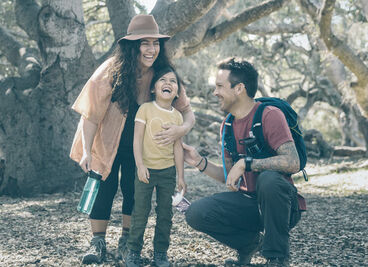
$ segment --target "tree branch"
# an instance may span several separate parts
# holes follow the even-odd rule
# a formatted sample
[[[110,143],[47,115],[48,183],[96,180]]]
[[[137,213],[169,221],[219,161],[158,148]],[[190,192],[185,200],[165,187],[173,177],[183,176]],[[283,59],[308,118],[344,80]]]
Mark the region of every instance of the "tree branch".
[[[106,3],[108,10],[111,23],[114,34],[115,40],[117,40],[126,34],[128,25],[131,19],[135,14],[134,7],[134,1],[132,0],[106,0]]]
[[[212,43],[217,42],[224,39],[232,33],[243,27],[244,27],[261,18],[266,16],[279,9],[287,2],[291,0],[270,0],[270,1],[262,3],[246,10],[232,19],[224,22],[212,28],[208,29],[203,39],[195,45],[190,47],[185,48],[185,55],[188,56],[193,54],[197,52],[204,47],[208,46]]]
[[[362,9],[362,13],[364,14],[366,19],[368,20],[368,2],[365,0],[360,0],[359,2]]]
[[[216,2],[216,0],[179,0],[168,5],[164,3],[160,5],[166,8],[156,8],[156,7],[152,10],[152,14],[155,18],[157,22],[160,27],[160,31],[164,33],[169,35],[173,35],[178,32],[183,31],[189,26],[196,22],[200,18],[210,10]]]
[[[318,10],[310,0],[300,0],[299,2],[301,6],[312,18],[320,27],[321,37],[325,43],[328,49],[347,67],[357,76],[358,80],[357,86],[353,88],[356,93],[358,102],[367,115],[368,113],[368,67],[364,63],[346,44],[346,43],[337,38],[333,33],[331,27],[331,23],[332,15],[334,8],[335,4],[335,0],[325,0],[324,4],[320,13],[321,16],[318,24],[318,17],[319,15]]]
[[[15,66],[19,66],[20,62],[20,56],[19,51],[21,47],[21,44],[17,42],[15,38],[10,34],[8,30],[4,28],[0,25],[0,42],[1,44],[0,49],[4,55],[11,64]]]
[[[320,28],[321,32],[321,36],[329,49],[355,74],[360,82],[364,84],[368,84],[368,69],[364,62],[360,60],[348,46],[344,42],[340,40],[332,33],[331,24],[332,15],[334,8],[335,0],[326,0],[323,8],[321,13]]]
[[[21,77],[8,77],[1,80],[0,81],[0,92],[5,91],[9,89],[14,89],[17,91],[23,91],[27,89],[34,88],[38,85],[40,78],[40,72],[37,73],[35,72],[29,75]]]
[[[198,21],[190,26],[187,30],[178,33],[173,36],[167,43],[168,54],[174,58],[179,58],[185,56],[184,51],[186,47],[194,46],[202,41],[208,29],[212,26],[222,13],[227,4],[225,0],[218,0],[217,2],[209,12]]]
[[[9,62],[13,65],[18,68],[18,71],[21,77],[15,77],[7,79],[2,80],[0,83],[1,88],[5,87],[9,88],[24,89],[30,88],[36,86],[39,82],[41,67],[35,50],[23,47],[20,43],[16,41],[14,37],[4,28],[0,26],[0,42],[2,45],[0,49],[6,57]]]
[[[174,2],[174,0],[157,0],[155,5],[151,12],[151,14],[157,14],[161,11],[159,10],[167,9],[168,5]]]
[[[286,100],[289,104],[291,104],[299,97],[307,97],[307,95],[306,91],[305,91],[301,88],[298,89],[300,90],[295,91],[289,95],[288,96]]]
[[[246,33],[251,34],[262,36],[277,34],[284,34],[282,33],[290,34],[303,33],[305,25],[293,25],[287,24],[271,25],[273,26],[262,24],[258,25],[254,25],[252,24],[242,29],[242,31]]]
[[[34,40],[38,41],[39,36],[38,31],[38,22],[37,17],[40,10],[40,7],[35,0],[16,0],[15,5],[15,12],[17,24],[25,31],[32,40]]]

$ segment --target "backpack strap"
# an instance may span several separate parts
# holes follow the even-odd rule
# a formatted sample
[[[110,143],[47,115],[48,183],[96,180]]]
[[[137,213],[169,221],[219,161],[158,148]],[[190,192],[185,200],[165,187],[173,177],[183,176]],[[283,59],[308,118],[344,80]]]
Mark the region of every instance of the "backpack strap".
[[[258,107],[253,118],[250,136],[252,133],[253,135],[257,139],[259,144],[261,145],[260,148],[264,147],[265,141],[264,137],[263,132],[262,118],[263,112],[267,105],[263,103],[261,103]]]
[[[225,181],[226,183],[227,177],[227,173],[225,163],[225,146],[229,153],[231,153],[229,150],[229,144],[230,146],[232,145],[227,143],[230,141],[231,142],[232,140],[228,138],[232,138],[235,140],[232,129],[232,122],[234,117],[233,117],[231,113],[229,113],[226,118],[223,127],[222,132],[221,149],[222,155],[223,169]]]
[[[224,140],[224,148],[227,150],[231,157],[234,163],[235,162],[239,159],[238,158],[237,145],[234,134],[233,129],[233,123],[234,117],[232,114],[228,114],[225,121],[224,126],[223,136]]]
[[[259,148],[259,152],[255,155],[252,157],[257,158],[266,158],[272,156],[272,150],[269,145],[265,140],[264,136],[263,131],[262,117],[264,109],[268,106],[269,106],[269,103],[265,103],[261,102],[261,103],[258,107],[253,118],[252,125],[250,133],[250,137],[255,137]]]

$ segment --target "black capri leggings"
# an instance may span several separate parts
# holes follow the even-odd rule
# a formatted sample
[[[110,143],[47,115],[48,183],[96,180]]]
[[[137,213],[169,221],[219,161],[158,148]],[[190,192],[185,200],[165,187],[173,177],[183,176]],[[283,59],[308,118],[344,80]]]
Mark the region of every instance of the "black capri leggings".
[[[134,185],[135,171],[136,167],[134,157],[132,152],[120,153],[118,152],[113,164],[110,174],[104,182],[101,182],[98,194],[95,201],[93,208],[89,217],[90,219],[103,220],[110,220],[111,211],[113,200],[117,191],[119,180],[119,175],[118,177],[120,166],[121,168],[121,173],[120,186],[122,193],[123,197],[122,212],[125,215],[131,215],[133,209],[134,201]]]

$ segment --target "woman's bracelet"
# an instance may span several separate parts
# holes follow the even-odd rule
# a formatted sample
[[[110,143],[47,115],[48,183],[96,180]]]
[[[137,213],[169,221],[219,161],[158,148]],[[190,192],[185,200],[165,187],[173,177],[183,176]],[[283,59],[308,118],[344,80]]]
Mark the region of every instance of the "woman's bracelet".
[[[207,167],[208,161],[206,157],[203,157],[205,161],[205,164],[203,169],[201,170],[199,169],[200,172],[204,172],[205,171]]]
[[[198,164],[195,165],[196,168],[202,163],[203,159],[203,157],[201,157],[201,159]]]

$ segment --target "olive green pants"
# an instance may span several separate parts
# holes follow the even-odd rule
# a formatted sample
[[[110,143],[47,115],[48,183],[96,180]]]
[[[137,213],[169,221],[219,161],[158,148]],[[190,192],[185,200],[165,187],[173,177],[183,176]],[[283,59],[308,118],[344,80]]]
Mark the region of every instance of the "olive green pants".
[[[170,234],[172,223],[172,218],[173,214],[172,207],[172,196],[174,192],[176,184],[176,170],[174,166],[164,169],[157,170],[155,169],[149,169],[150,177],[148,184],[139,181],[138,177],[135,178],[135,189],[134,206],[131,219],[131,223],[130,234],[127,243],[128,248],[134,251],[140,252],[142,249],[144,241],[143,240],[145,229],[151,208],[152,197],[152,193],[155,187],[156,189],[156,203],[157,201],[156,212],[157,216],[153,243],[155,252],[166,252],[168,249],[170,241]]]

